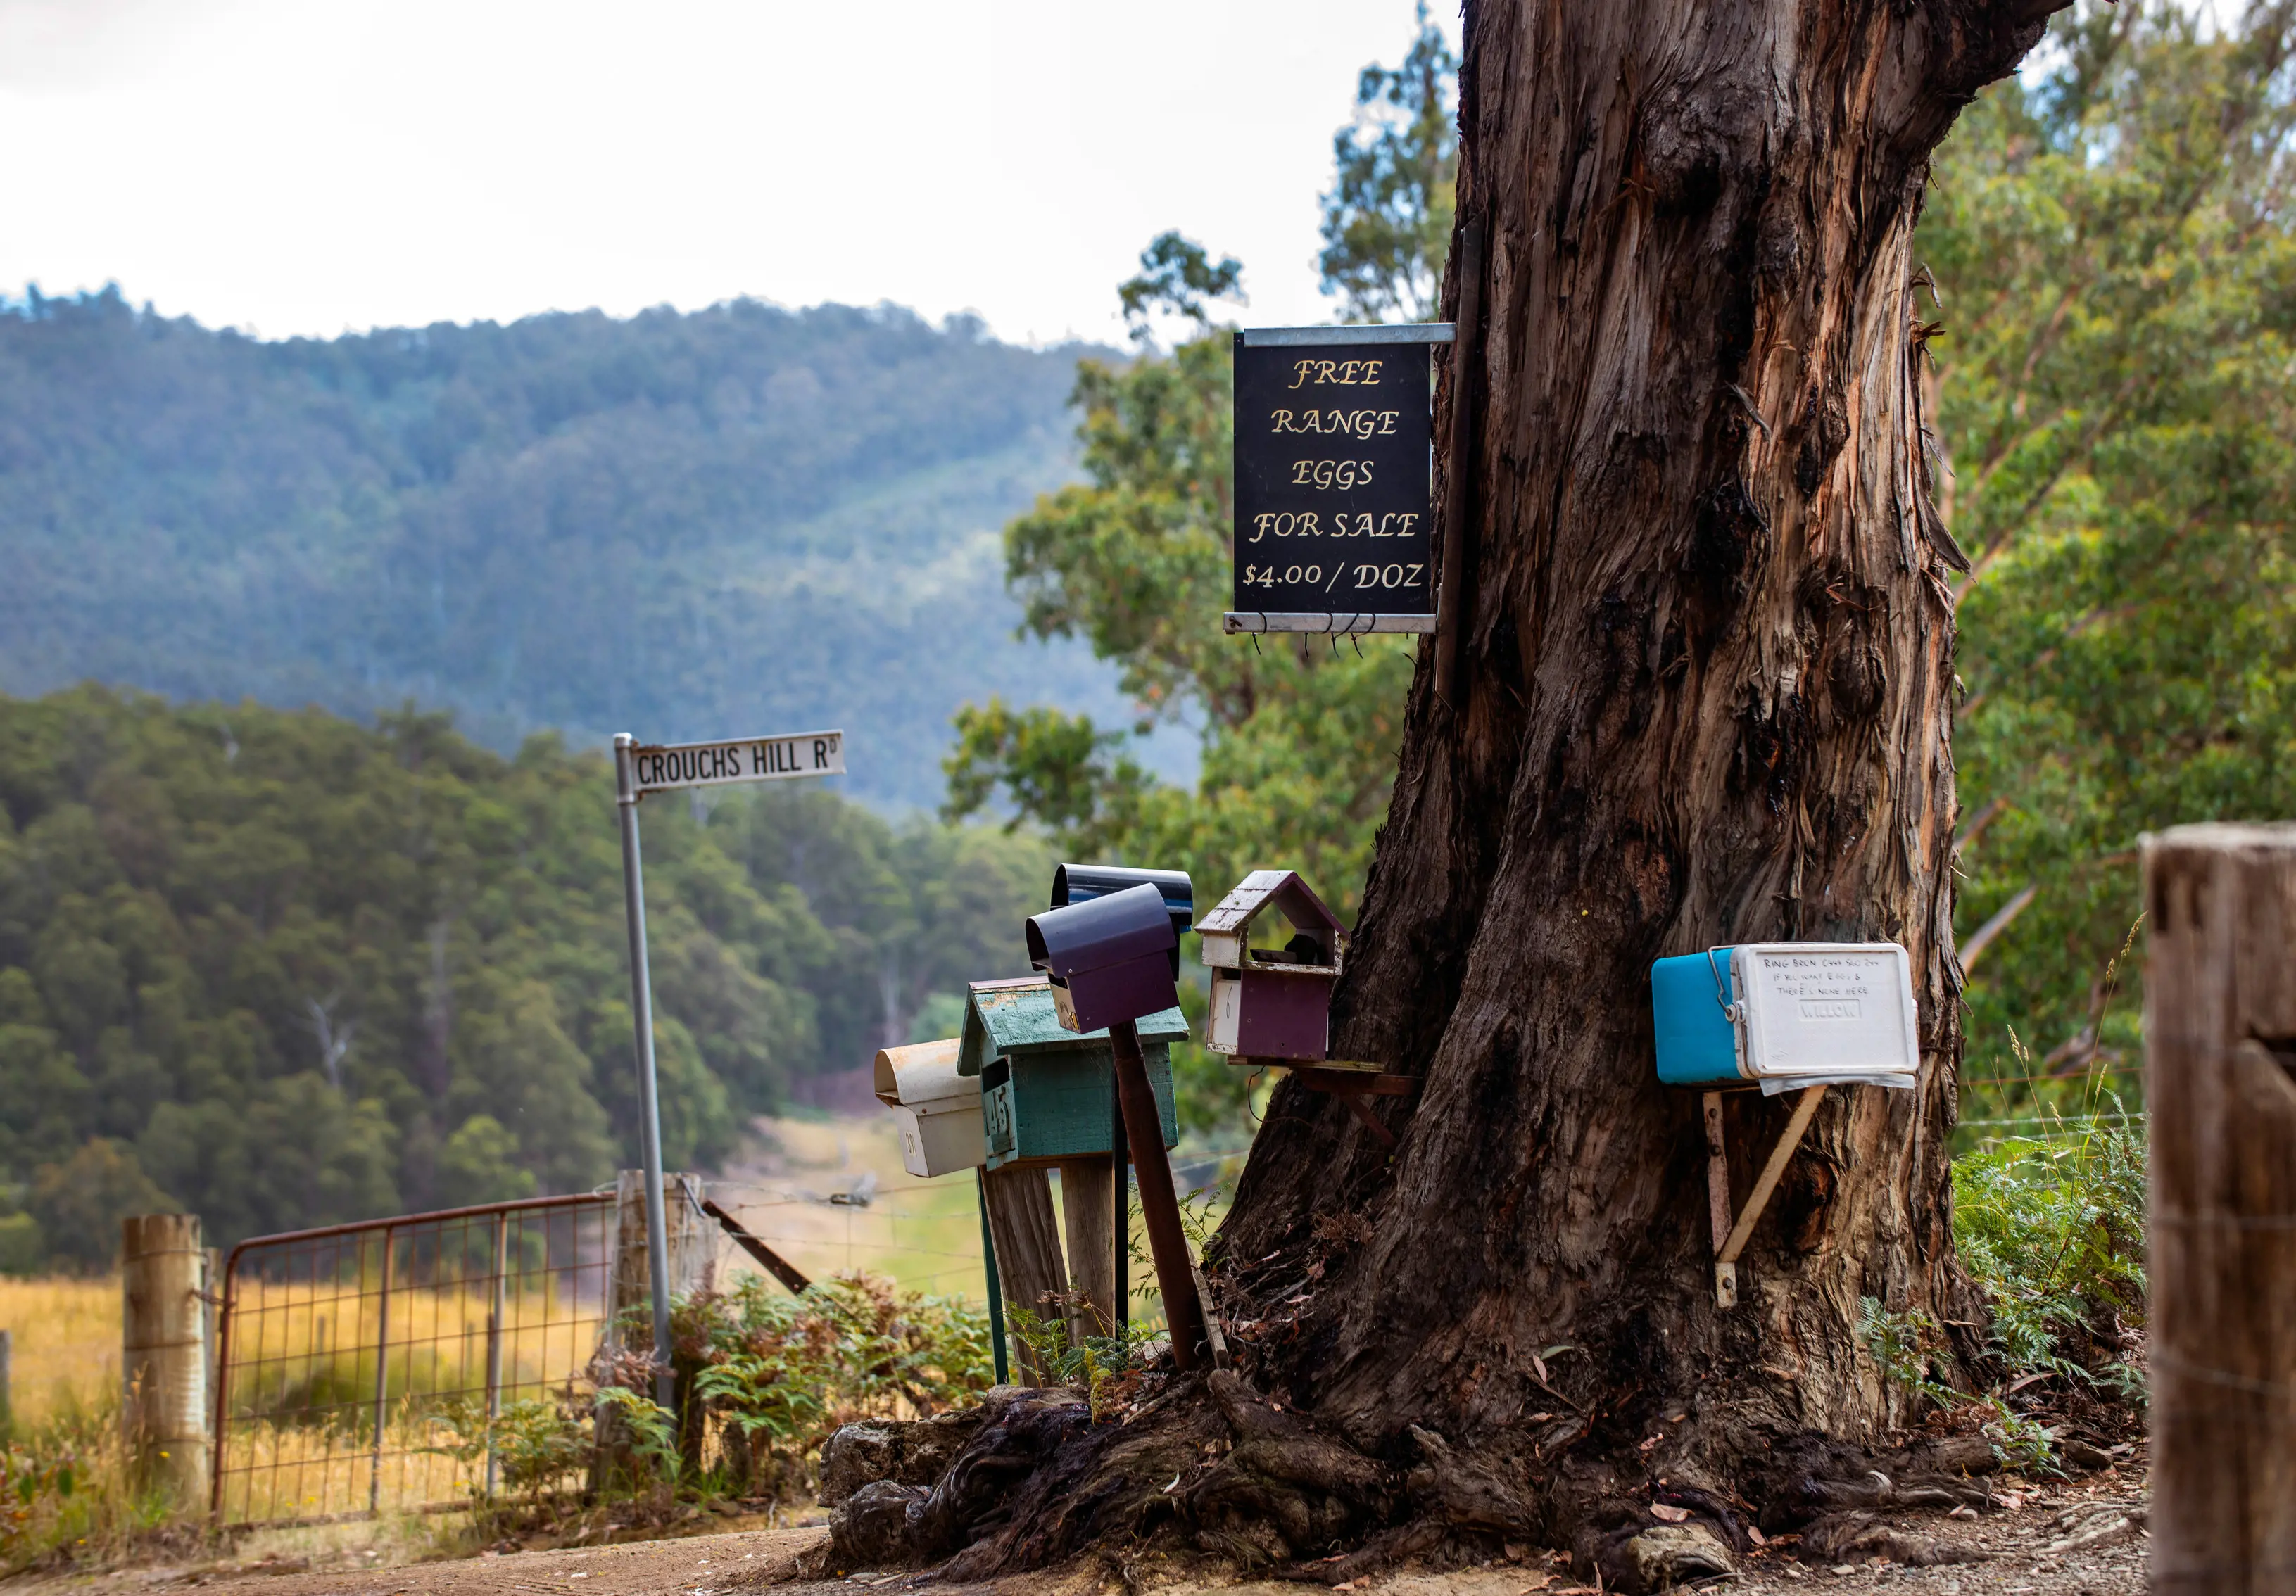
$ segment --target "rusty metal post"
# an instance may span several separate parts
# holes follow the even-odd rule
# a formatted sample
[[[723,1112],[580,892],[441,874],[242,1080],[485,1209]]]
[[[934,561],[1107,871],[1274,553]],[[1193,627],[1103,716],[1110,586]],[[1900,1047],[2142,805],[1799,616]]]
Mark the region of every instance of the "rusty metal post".
[[[488,1498],[495,1494],[497,1483],[497,1462],[496,1431],[501,1407],[503,1345],[506,1304],[507,1235],[511,1215],[506,1210],[496,1215],[486,1367],[487,1445],[484,1486]]]
[[[377,1340],[378,1363],[374,1385],[373,1407],[374,1435],[372,1447],[369,1512],[379,1512],[381,1476],[387,1415],[387,1381],[390,1294],[392,1282],[393,1232],[386,1226],[382,1231]]]
[[[149,1215],[126,1217],[121,1221],[123,1431],[139,1477],[166,1489],[186,1511],[207,1500],[210,1488],[205,1312],[201,1282],[205,1258],[196,1215]]]
[[[1147,1073],[1135,1021],[1127,1019],[1110,1026],[1117,1089],[1140,1192],[1144,1224],[1162,1297],[1176,1368],[1185,1373],[1196,1367],[1198,1345],[1206,1338],[1196,1294],[1194,1273],[1180,1218],[1176,1191],[1162,1134],[1160,1117]]]
[[[240,1248],[236,1246],[224,1262],[220,1277],[220,1300],[216,1308],[216,1333],[215,1379],[211,1387],[212,1444],[209,1510],[211,1519],[219,1525],[222,1520],[226,1454],[229,1427],[230,1361],[235,1277]]]

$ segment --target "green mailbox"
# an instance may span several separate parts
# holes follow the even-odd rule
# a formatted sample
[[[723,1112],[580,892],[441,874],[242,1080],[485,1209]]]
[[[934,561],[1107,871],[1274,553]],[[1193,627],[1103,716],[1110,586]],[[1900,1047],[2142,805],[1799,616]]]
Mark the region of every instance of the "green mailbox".
[[[1061,1027],[1050,984],[1043,976],[972,983],[960,1044],[958,1075],[980,1076],[987,1169],[1050,1166],[1063,1160],[1111,1154],[1114,1109],[1112,1052],[1107,1029],[1080,1035]],[[1137,1027],[1166,1148],[1177,1144],[1177,1132],[1169,1060],[1169,1045],[1188,1036],[1186,1020],[1176,1007],[1138,1019]]]

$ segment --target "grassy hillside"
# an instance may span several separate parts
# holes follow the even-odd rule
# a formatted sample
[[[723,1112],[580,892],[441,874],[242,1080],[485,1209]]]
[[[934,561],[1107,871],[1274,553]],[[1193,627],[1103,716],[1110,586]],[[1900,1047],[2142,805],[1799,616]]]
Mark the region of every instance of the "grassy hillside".
[[[961,320],[938,329],[898,308],[786,311],[750,301],[618,321],[595,313],[267,343],[139,312],[110,291],[69,301],[30,296],[0,323],[0,691],[33,695],[89,678],[192,699],[318,705],[361,716],[411,701],[453,710],[466,732],[505,753],[533,731],[557,727],[578,747],[620,729],[672,740],[842,724],[851,734],[851,791],[872,799],[930,805],[953,710],[995,692],[1122,717],[1111,672],[1078,646],[1015,642],[1016,607],[1001,589],[999,527],[1072,471],[1071,350],[1030,351],[996,343]]]

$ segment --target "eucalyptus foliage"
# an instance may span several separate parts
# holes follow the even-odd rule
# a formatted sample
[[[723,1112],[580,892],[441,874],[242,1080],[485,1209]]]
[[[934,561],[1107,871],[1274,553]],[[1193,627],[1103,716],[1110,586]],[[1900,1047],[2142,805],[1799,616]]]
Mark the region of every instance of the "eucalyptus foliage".
[[[2135,850],[2143,831],[2181,822],[2296,814],[2296,618],[2289,531],[2296,503],[2296,413],[2288,398],[2296,339],[2296,248],[2289,221],[2292,6],[2259,5],[2228,33],[2213,35],[2187,7],[2088,4],[2059,20],[2033,81],[1999,84],[1967,111],[1938,159],[1916,245],[1942,304],[1923,304],[1944,515],[1975,565],[1961,587],[1961,672],[1967,686],[1956,737],[1965,832],[1957,926],[1964,942],[2030,887],[2033,895],[1973,963],[1968,1070],[1981,1110],[2075,1095],[2093,1070],[2115,1070],[2133,1091],[2137,1017],[2135,973],[2118,959],[2140,916]]]
[[[1232,329],[1214,324],[1205,301],[1238,294],[1242,268],[1169,233],[1152,242],[1119,299],[1136,330],[1161,309],[1203,331],[1164,354],[1145,344],[1131,363],[1080,360],[1073,395],[1085,480],[1044,495],[1005,531],[1007,585],[1024,605],[1023,632],[1043,639],[1081,639],[1117,666],[1137,715],[1129,727],[994,697],[959,711],[944,816],[959,818],[1001,801],[1016,824],[1036,822],[1070,855],[1187,869],[1201,894],[1215,896],[1253,867],[1296,867],[1343,917],[1355,911],[1390,787],[1413,648],[1399,638],[1243,640],[1221,631],[1233,585]],[[1335,139],[1338,181],[1325,201],[1324,279],[1357,320],[1427,314],[1447,242],[1456,145],[1448,110],[1457,65],[1422,7],[1415,40],[1401,68],[1366,67],[1359,85],[1358,119]],[[1198,1047],[1184,1045],[1175,1052],[1182,1119],[1201,1132],[1232,1124],[1243,1113],[1243,1076]],[[1168,721],[1201,735],[1200,778],[1193,790],[1160,781],[1134,752],[1133,739]],[[1184,988],[1184,1003],[1200,1009],[1201,993]]]
[[[1459,62],[1420,0],[1415,37],[1400,67],[1366,66],[1359,76],[1355,117],[1334,137],[1335,184],[1324,201],[1322,270],[1324,291],[1341,298],[1349,322],[1436,320],[1442,273],[1453,229],[1458,140],[1453,110]]]

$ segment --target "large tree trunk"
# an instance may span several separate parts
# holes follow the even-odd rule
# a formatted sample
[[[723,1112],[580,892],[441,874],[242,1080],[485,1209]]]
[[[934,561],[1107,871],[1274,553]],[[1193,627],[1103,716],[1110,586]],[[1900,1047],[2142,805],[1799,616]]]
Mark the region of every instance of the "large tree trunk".
[[[1338,1583],[1389,1555],[1542,1535],[1637,1591],[1727,1565],[1748,1501],[1780,1528],[1889,1490],[1866,1473],[1895,1400],[1856,1333],[1861,1297],[1928,1314],[1972,1355],[1981,1313],[1953,1257],[1948,1165],[1961,1039],[1951,936],[1953,611],[1946,569],[1963,562],[1931,505],[1919,397],[1921,326],[1910,243],[1929,155],[1962,105],[2037,42],[2051,0],[1484,0],[1469,5],[1462,96],[1461,225],[1486,227],[1485,323],[1470,369],[1479,412],[1460,679],[1442,703],[1423,650],[1392,803],[1335,1013],[1335,1052],[1424,1078],[1416,1100],[1377,1099],[1403,1141],[1392,1156],[1336,1098],[1282,1084],[1207,1263],[1238,1367],[1163,1390],[1120,1427],[1006,1401],[937,1487],[886,1484],[840,1521],[837,1556],[936,1556],[970,1541],[950,1574],[974,1576],[1137,1535],[1169,1517],[1201,1547]],[[1897,939],[1911,950],[1924,1050],[1916,1091],[1834,1090],[1742,1261],[1740,1306],[1716,1306],[1700,1100],[1656,1084],[1647,970],[1653,958],[1737,941]],[[1787,1115],[1787,1102],[1739,1094],[1726,1110],[1740,1200]],[[1915,1446],[1890,1470],[1939,1469],[1923,1494],[1953,1501],[1948,1473],[1991,1454]]]
[[[1948,1157],[1961,1043],[1951,924],[1954,544],[1931,507],[1917,379],[1923,328],[1910,244],[1930,154],[1961,106],[2035,43],[2053,0],[1997,7],[1948,0],[1488,0],[1469,7],[1458,215],[1488,228],[1467,602],[1456,706],[1439,701],[1423,650],[1392,801],[1338,1006],[1334,1052],[1426,1077],[1417,1105],[1382,1109],[1404,1137],[1393,1158],[1332,1100],[1280,1087],[1217,1249],[1220,1273],[1258,1324],[1257,1380],[1365,1449],[1387,1449],[1414,1422],[1460,1439],[1513,1432],[1685,1478],[1723,1475],[1781,1435],[1874,1441],[1893,1401],[1854,1332],[1862,1296],[1965,1327],[1979,1319],[1951,1248]],[[1911,951],[1924,1053],[1916,1092],[1833,1091],[1752,1242],[1739,1307],[1716,1307],[1699,1098],[1656,1084],[1647,971],[1652,959],[1732,942],[1899,940]],[[1740,1199],[1792,1101],[1735,1095],[1726,1111]]]

